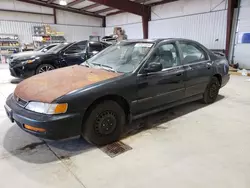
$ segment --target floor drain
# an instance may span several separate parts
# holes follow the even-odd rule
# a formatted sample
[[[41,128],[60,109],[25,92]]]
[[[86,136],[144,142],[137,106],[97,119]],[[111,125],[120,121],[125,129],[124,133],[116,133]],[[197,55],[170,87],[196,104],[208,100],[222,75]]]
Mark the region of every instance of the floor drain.
[[[127,145],[122,142],[116,142],[111,144],[110,144],[100,148],[102,151],[112,158],[117,156],[127,151],[132,149],[131,147]]]

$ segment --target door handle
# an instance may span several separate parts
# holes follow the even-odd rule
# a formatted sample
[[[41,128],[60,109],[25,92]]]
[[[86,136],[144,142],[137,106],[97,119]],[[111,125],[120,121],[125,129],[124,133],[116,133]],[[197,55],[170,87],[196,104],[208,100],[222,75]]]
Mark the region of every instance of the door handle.
[[[182,76],[184,74],[182,73],[177,73],[176,76]]]

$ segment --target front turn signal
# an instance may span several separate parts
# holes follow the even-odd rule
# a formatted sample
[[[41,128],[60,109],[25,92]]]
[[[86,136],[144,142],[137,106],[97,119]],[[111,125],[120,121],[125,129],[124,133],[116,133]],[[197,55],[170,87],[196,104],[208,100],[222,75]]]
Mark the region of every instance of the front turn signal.
[[[66,112],[68,108],[68,104],[66,103],[62,103],[64,104],[57,104],[56,108],[54,110],[54,114],[58,114],[65,113]]]

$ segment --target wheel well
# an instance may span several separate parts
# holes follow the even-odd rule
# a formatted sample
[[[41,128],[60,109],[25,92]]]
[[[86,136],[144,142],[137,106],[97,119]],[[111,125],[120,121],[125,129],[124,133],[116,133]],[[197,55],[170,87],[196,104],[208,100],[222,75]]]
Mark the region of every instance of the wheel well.
[[[129,104],[126,99],[125,99],[122,97],[118,95],[108,95],[101,97],[97,99],[88,107],[84,116],[84,119],[86,119],[89,115],[90,114],[92,109],[97,105],[103,101],[107,100],[111,100],[116,102],[121,106],[125,113],[126,117],[126,121],[129,121],[130,108]]]
[[[222,76],[219,74],[215,74],[214,77],[216,77],[218,79],[220,86],[222,82]]]

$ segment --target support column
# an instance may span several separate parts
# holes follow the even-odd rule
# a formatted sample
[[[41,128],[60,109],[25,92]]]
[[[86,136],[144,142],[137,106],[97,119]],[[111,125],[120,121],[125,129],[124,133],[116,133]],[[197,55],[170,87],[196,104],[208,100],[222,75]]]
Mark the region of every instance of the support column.
[[[227,22],[226,39],[226,45],[225,54],[227,58],[229,54],[230,45],[231,41],[230,42],[231,37],[233,17],[234,13],[234,8],[238,8],[237,7],[238,0],[228,0],[227,18]]]
[[[142,17],[143,34],[143,38],[146,39],[148,39],[149,35],[149,22],[151,19],[151,7],[149,7],[148,11],[144,13],[144,15]]]
[[[53,12],[54,20],[54,24],[57,24],[57,21],[56,10],[57,9],[53,8]]]
[[[148,17],[144,16],[142,18],[143,34],[143,39],[148,39]]]

